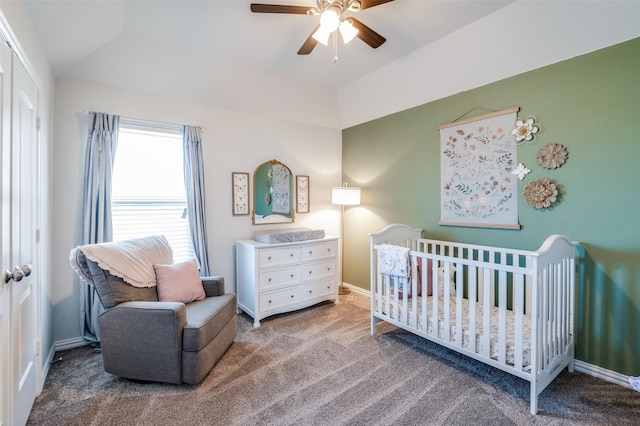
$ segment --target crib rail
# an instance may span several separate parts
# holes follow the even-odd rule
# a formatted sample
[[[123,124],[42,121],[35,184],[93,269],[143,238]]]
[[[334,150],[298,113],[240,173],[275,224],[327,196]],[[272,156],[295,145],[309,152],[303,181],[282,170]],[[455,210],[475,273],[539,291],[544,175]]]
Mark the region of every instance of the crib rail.
[[[537,412],[537,396],[566,365],[573,369],[573,316],[575,269],[575,243],[562,236],[550,236],[538,251],[517,250],[417,238],[407,238],[401,241],[385,240],[379,235],[371,241],[371,254],[372,334],[377,321],[386,321],[527,380],[531,381],[531,412]],[[377,267],[377,252],[384,242],[410,248],[411,277],[405,278],[388,276],[379,273]]]

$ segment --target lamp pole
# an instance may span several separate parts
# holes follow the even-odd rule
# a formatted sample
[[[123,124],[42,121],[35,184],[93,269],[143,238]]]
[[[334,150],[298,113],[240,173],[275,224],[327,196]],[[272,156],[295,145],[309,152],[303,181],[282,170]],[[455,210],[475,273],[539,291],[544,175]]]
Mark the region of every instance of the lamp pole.
[[[339,289],[339,294],[349,294],[350,290],[344,286],[344,226],[345,206],[350,205],[360,205],[360,188],[356,187],[348,187],[348,184],[345,182],[342,187],[334,187],[332,190],[332,204],[341,206],[341,224],[340,247],[341,283]]]

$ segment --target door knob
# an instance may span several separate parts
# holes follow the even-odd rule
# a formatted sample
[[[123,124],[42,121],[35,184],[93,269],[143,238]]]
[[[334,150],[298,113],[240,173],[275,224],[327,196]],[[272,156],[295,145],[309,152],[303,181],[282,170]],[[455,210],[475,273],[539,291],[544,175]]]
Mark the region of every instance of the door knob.
[[[5,284],[9,282],[10,280],[14,280],[16,282],[21,281],[22,279],[25,275],[24,271],[17,266],[15,266],[13,272],[6,270],[4,273],[4,282]],[[29,265],[26,265],[29,266],[28,276],[31,272],[31,269]]]
[[[25,277],[30,275],[32,272],[32,265],[28,264],[26,264],[22,266],[22,270],[24,273],[24,275]]]

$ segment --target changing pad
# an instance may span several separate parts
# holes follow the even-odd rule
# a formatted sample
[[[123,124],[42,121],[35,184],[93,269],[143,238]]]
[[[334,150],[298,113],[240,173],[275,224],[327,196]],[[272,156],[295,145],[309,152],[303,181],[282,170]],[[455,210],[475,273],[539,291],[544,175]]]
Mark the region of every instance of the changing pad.
[[[325,234],[324,230],[315,230],[308,228],[289,228],[285,229],[272,229],[259,231],[255,231],[252,238],[256,241],[264,243],[278,243],[302,241],[325,238]]]

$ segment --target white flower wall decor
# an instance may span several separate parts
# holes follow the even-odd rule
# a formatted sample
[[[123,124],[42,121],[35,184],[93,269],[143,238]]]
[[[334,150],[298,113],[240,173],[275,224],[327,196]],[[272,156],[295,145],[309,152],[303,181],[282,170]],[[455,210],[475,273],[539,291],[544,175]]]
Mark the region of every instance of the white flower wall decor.
[[[516,142],[519,146],[520,145],[526,142],[529,143],[533,143],[535,135],[541,131],[541,127],[534,116],[530,116],[523,120],[518,118],[516,121],[515,126],[516,127],[511,130],[511,134],[515,136]]]
[[[517,167],[511,171],[511,174],[515,175],[519,180],[523,180],[525,176],[531,172],[531,169],[527,168],[523,163],[519,163]]]

